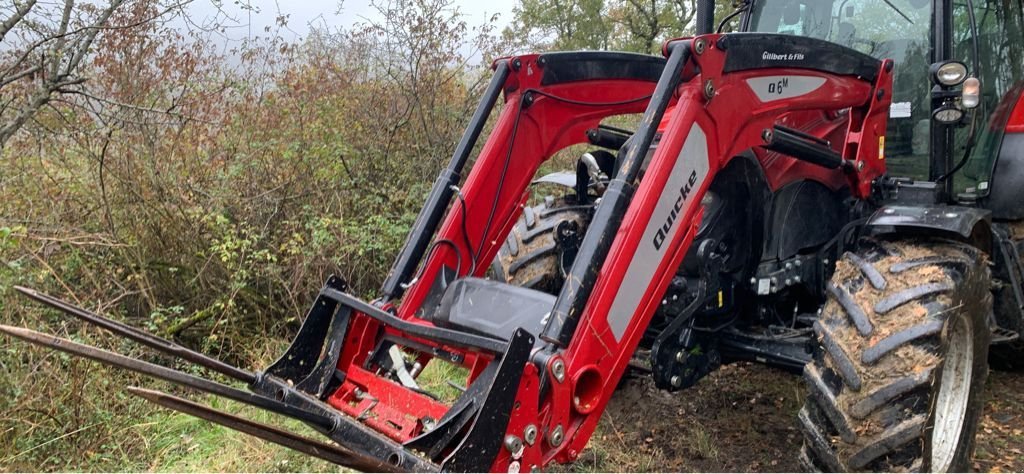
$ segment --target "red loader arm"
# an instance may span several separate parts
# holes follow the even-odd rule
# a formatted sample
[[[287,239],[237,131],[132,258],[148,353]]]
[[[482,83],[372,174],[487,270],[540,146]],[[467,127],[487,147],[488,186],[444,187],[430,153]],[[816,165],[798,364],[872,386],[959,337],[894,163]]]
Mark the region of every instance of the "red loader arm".
[[[693,241],[702,213],[701,201],[716,175],[733,158],[753,148],[765,160],[789,160],[785,169],[803,169],[825,181],[848,187],[856,197],[867,197],[871,182],[885,171],[880,153],[890,98],[892,65],[820,40],[773,35],[735,34],[673,40],[665,46],[666,59],[620,53],[556,53],[508,58],[495,62],[496,75],[448,169],[439,178],[382,292],[385,297],[371,305],[347,294],[345,283],[335,277],[326,282],[289,351],[266,371],[239,377],[257,394],[251,399],[223,390],[216,392],[304,420],[341,445],[331,459],[342,464],[378,469],[518,472],[576,459],[585,446],[671,280]],[[587,142],[587,132],[609,116],[644,112],[631,144],[620,153],[617,173],[604,194],[562,291],[553,302],[524,293],[522,299],[504,298],[514,290],[468,277],[481,277],[529,199],[529,184],[542,164],[563,147]],[[425,365],[444,363],[468,369],[463,393],[450,404],[419,388],[415,380]],[[502,316],[539,307],[524,326],[502,330],[448,318],[472,293],[488,312]],[[503,91],[505,104],[462,187],[454,186],[492,107]],[[787,116],[824,112],[846,127],[788,128]],[[660,131],[658,146],[644,169],[644,158]],[[139,341],[164,351],[164,341]],[[710,301],[699,297],[693,308]]]

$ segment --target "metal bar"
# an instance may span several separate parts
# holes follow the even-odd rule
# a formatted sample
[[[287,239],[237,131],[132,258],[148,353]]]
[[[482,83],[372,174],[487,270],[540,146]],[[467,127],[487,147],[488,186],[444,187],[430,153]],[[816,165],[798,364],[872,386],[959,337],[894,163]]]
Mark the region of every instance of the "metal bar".
[[[367,472],[398,472],[394,466],[367,456],[363,456],[339,446],[332,445],[232,415],[159,391],[135,387],[126,387],[127,391],[146,400],[161,406],[197,417],[276,444],[340,465]]]
[[[15,286],[16,290],[29,298],[87,322],[103,328],[141,344],[161,352],[172,355],[245,383],[250,384],[256,382],[256,375],[251,372],[244,370],[179,345],[173,342],[145,332],[141,330],[107,318],[30,288]]]
[[[350,295],[331,288],[324,288],[320,294],[336,301],[369,317],[410,335],[422,337],[437,343],[446,344],[458,347],[484,351],[494,354],[501,354],[505,351],[507,342],[498,339],[431,326],[420,325],[404,320]]]
[[[58,337],[23,328],[0,325],[0,331],[31,343],[90,359],[107,365],[132,371],[234,400],[299,420],[328,431],[333,429],[337,424],[335,419],[324,415],[313,413],[258,395],[240,390],[212,381],[197,377],[164,367]]]
[[[669,44],[669,57],[635,135],[636,142],[630,145],[616,177],[611,181],[597,209],[564,285],[559,294],[549,319],[540,336],[543,340],[562,347],[567,346],[575,332],[585,305],[591,294],[599,271],[608,254],[634,193],[642,162],[651,146],[659,125],[681,79],[681,72],[689,58],[690,48],[688,40]]]
[[[943,125],[934,120],[930,120],[929,180],[934,181],[952,169],[954,159],[953,154],[955,144],[953,127]],[[953,59],[953,0],[935,0],[933,16],[933,36],[931,54],[931,63],[936,63]],[[951,194],[952,180],[947,180],[942,186],[942,194],[939,199],[946,202]],[[932,113],[943,104],[943,99],[931,99]],[[939,89],[936,85],[932,91]]]
[[[447,168],[443,169],[435,182],[423,208],[416,220],[399,255],[393,265],[382,287],[382,301],[390,301],[401,297],[404,292],[402,284],[408,282],[421,261],[423,254],[435,232],[453,195],[452,186],[458,184],[461,173],[486,123],[487,119],[502,91],[511,69],[510,60],[502,60],[497,63],[494,75],[485,92],[482,100],[471,118],[469,126],[460,141]]]
[[[715,32],[714,18],[715,12],[715,4],[714,0],[698,0],[696,16],[696,34],[701,35],[710,34]]]

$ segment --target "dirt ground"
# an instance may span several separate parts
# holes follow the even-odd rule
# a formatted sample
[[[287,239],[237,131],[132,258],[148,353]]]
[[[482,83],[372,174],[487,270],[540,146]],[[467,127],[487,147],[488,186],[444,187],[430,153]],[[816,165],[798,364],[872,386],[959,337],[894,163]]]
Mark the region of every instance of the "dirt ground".
[[[613,398],[588,448],[576,463],[565,467],[568,471],[639,471],[725,472],[744,471],[769,472],[792,472],[801,470],[796,457],[802,442],[796,423],[796,415],[804,396],[801,378],[794,374],[749,363],[740,363],[725,367],[701,381],[695,388],[673,394],[655,389],[649,377],[639,377],[626,381]],[[1024,472],[1024,374],[992,371],[988,384],[986,409],[979,435],[974,467],[976,471],[1001,472]]]

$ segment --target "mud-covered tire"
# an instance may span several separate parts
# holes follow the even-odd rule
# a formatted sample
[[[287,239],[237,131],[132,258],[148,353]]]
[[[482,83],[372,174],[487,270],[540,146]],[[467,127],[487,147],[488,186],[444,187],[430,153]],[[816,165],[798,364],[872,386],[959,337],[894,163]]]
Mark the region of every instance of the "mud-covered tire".
[[[560,259],[555,232],[561,222],[571,221],[577,223],[579,235],[585,233],[593,207],[573,205],[564,199],[548,198],[539,205],[525,208],[522,215],[500,248],[491,266],[492,278],[518,286],[534,289],[552,294],[560,290],[564,279],[560,266]]]
[[[814,328],[820,347],[803,372],[809,395],[797,418],[805,440],[800,458],[808,470],[845,472],[858,471],[968,471],[978,424],[983,407],[983,391],[988,369],[987,357],[990,334],[987,322],[991,310],[990,275],[986,257],[976,249],[958,242],[924,239],[905,241],[865,241],[858,252],[844,255],[827,287],[827,301]]]

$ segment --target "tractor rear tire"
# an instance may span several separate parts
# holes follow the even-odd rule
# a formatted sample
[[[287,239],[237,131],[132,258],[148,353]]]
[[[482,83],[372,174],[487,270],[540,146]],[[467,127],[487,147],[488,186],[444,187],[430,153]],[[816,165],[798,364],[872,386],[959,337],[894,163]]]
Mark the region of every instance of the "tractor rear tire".
[[[492,278],[499,281],[556,295],[561,288],[564,280],[560,262],[561,257],[555,233],[561,223],[568,221],[575,222],[580,237],[585,233],[594,206],[580,206],[569,203],[565,198],[555,199],[549,197],[542,203],[533,207],[527,207],[499,250],[491,266]]]
[[[985,256],[975,248],[958,242],[934,239],[898,241],[865,240],[857,253],[848,253],[836,264],[836,271],[827,286],[827,300],[814,327],[819,346],[812,362],[805,366],[804,375],[809,395],[797,418],[805,440],[800,458],[808,470],[845,472],[860,471],[903,471],[962,472],[970,469],[976,431],[983,407],[983,390],[988,370],[987,358],[990,332],[987,322],[992,303],[989,268]]]

